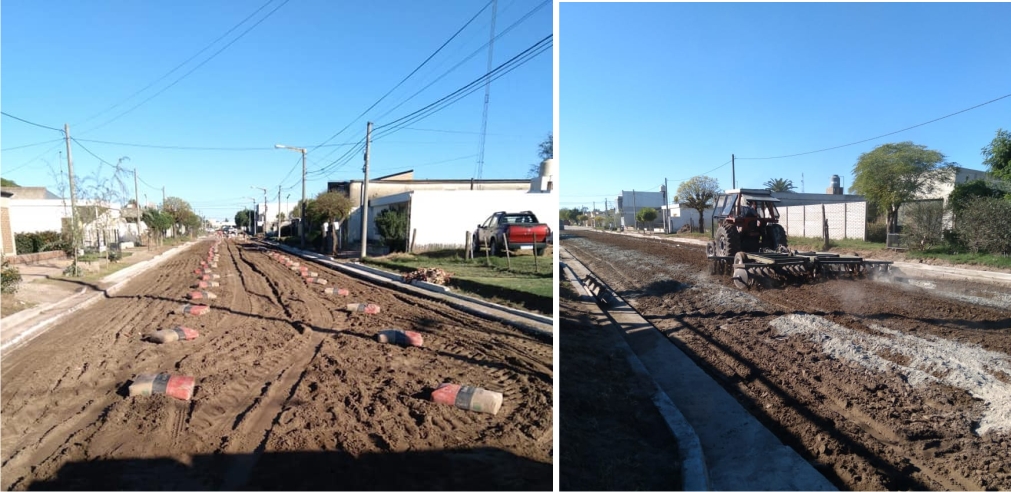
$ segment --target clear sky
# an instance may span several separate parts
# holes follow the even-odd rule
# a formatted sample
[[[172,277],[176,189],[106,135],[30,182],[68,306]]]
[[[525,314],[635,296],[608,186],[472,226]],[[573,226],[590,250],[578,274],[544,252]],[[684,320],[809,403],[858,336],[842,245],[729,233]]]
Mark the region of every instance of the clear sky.
[[[673,196],[680,181],[704,173],[717,178],[724,189],[731,188],[731,165],[718,168],[735,154],[737,186],[759,188],[771,178],[786,178],[807,192],[824,193],[833,174],[840,174],[845,188],[852,183],[852,169],[860,155],[884,143],[910,141],[944,153],[949,160],[969,169],[984,169],[980,152],[1000,128],[1011,129],[1011,97],[919,128],[835,150],[782,159],[750,160],[744,158],[797,154],[851,143],[899,130],[1011,94],[1011,42],[1008,37],[1011,3],[948,4],[896,3],[771,4],[689,3],[590,4],[561,3],[559,16],[559,131],[557,137],[561,203],[564,208],[609,204],[623,190],[657,191],[666,176]]]
[[[262,203],[263,192],[250,186],[267,188],[272,216],[276,211],[278,185],[283,186],[282,202],[290,192],[291,207],[301,194],[299,153],[273,149],[274,144],[314,148],[351,123],[346,131],[308,155],[308,197],[326,189],[327,180],[362,179],[363,152],[352,145],[364,139],[367,120],[375,121],[370,178],[414,168],[418,179],[470,178],[476,175],[484,97],[483,83],[476,91],[428,117],[381,128],[457,90],[487,73],[492,2],[463,0],[350,2],[322,0],[198,0],[129,2],[102,0],[51,2],[3,0],[0,36],[0,107],[6,113],[49,127],[71,126],[75,175],[110,175],[111,170],[84,149],[111,163],[128,156],[123,166],[139,173],[141,201],[160,203],[162,185],[168,196],[181,196],[209,219],[230,219],[255,196]],[[552,129],[552,57],[549,40],[547,50],[492,82],[482,178],[524,178],[531,164],[538,163],[538,145]],[[59,132],[31,126],[5,116],[0,119],[1,175],[22,185],[55,187],[54,171],[67,169]],[[494,66],[500,65],[553,33],[550,0],[500,0],[495,32],[503,34],[494,43]],[[419,65],[488,4],[481,14],[436,56],[361,119],[356,118]],[[256,148],[252,150],[182,150],[127,146],[117,143],[193,147]],[[162,80],[157,79],[210,45],[208,49]],[[207,62],[163,92],[155,94],[209,58]],[[148,101],[110,123],[104,123],[152,96]],[[133,194],[132,173],[127,182],[130,199]],[[237,39],[211,60],[212,54]],[[252,14],[247,22],[224,34]],[[153,82],[151,87],[124,101]]]

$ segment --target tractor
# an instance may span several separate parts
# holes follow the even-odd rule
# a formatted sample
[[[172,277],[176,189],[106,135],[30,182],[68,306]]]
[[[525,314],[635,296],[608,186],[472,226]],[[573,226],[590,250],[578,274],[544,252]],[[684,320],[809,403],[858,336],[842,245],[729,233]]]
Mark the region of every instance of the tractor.
[[[857,256],[847,256],[831,253],[801,252],[789,250],[786,231],[779,223],[779,213],[775,204],[781,201],[772,195],[772,191],[761,189],[736,189],[727,191],[716,198],[711,226],[713,240],[707,243],[706,252],[710,262],[710,274],[725,273],[732,266],[732,276],[735,286],[742,289],[749,289],[755,286],[780,286],[789,281],[807,281],[844,275],[861,278],[866,273],[888,272],[890,261],[869,261]]]

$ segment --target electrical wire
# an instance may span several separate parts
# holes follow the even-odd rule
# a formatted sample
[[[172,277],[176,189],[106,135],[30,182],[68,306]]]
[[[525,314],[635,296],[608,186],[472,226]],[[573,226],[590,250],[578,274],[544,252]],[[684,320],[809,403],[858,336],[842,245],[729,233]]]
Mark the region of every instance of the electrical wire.
[[[15,150],[43,145],[58,142],[63,142],[63,139],[57,139],[53,140],[50,140],[42,142],[38,142],[33,144],[28,144],[19,146],[0,149],[0,152],[4,151],[8,151]]]
[[[490,0],[469,20],[460,28],[446,41],[420,64],[392,88],[376,101],[343,128],[324,141],[323,143],[312,148],[309,152],[313,151],[332,140],[344,132],[353,124],[358,121],[399,87],[424,66],[478,17],[494,0]]]
[[[403,101],[388,110],[374,120],[378,121],[400,107],[420,94],[447,75],[483,51],[485,47],[506,34],[533,15],[538,10],[551,3],[550,1],[545,1],[526,13],[526,14],[481,46],[455,65],[438,77]]]
[[[12,169],[8,169],[4,168],[3,173],[9,176],[11,172],[12,173],[19,170],[24,168],[32,164],[36,161],[48,154],[56,150],[63,145],[62,138],[61,142],[29,160],[24,163],[23,164]]]
[[[40,124],[18,117],[13,115],[6,112],[0,111],[0,114],[22,122],[31,125],[42,128],[59,132],[62,134],[63,130]]]
[[[880,135],[859,141],[818,150],[794,154],[778,156],[764,157],[737,157],[738,160],[758,160],[779,159],[806,155],[828,151],[851,146],[892,135],[932,123],[987,105],[1006,98],[1011,97],[1011,93],[977,105],[919,124],[908,127],[903,129]]]
[[[281,4],[276,7],[259,20],[206,59],[178,78],[168,85],[142,101],[123,112],[97,126],[82,132],[82,134],[88,133],[103,127],[129,113],[161,94],[181,81],[210,61],[243,37],[256,27],[274,14],[278,10],[288,3],[291,0],[284,0]]]
[[[275,0],[269,0],[231,28],[199,51],[158,78],[130,95],[109,107],[75,124],[75,126],[82,125],[119,106],[163,80],[209,49],[230,34],[273,2]]]
[[[481,88],[486,81],[493,81],[500,77],[525,64],[537,56],[549,50],[552,45],[552,35],[548,35],[494,69],[444,97],[424,107],[388,123],[373,128],[380,132],[373,140],[389,135],[409,125],[434,114]]]

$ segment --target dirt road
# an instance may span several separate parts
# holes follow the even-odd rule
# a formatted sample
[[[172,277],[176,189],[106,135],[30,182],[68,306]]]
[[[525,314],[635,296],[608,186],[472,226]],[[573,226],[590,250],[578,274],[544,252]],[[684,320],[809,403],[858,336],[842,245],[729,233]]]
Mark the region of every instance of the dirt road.
[[[564,246],[683,350],[690,355],[786,443],[815,464],[837,486],[847,489],[1011,489],[1011,290],[988,286],[948,283],[928,289],[898,283],[840,280],[775,290],[739,292],[727,278],[709,276],[703,248],[583,231],[562,236]]]
[[[552,349],[550,340],[539,340],[512,328],[314,266],[328,285],[305,284],[297,275],[250,244],[223,242],[220,247],[218,299],[207,301],[213,311],[197,318],[177,313],[196,278],[194,271],[212,243],[200,243],[132,281],[119,292],[63,322],[2,360],[2,445],[0,469],[4,489],[50,488],[125,489],[287,488],[292,489],[550,489],[552,477]],[[505,402],[497,415],[471,412],[428,402],[428,393],[441,382],[464,383],[503,392]],[[189,403],[164,396],[124,397],[124,385],[139,373],[168,372],[196,377],[196,389]],[[426,337],[422,348],[378,344],[372,336],[387,327],[414,330]],[[199,330],[197,340],[160,345],[142,341],[143,333],[180,325]],[[347,302],[372,302],[383,307],[378,315],[338,311]],[[349,288],[348,298],[324,294],[324,287]]]

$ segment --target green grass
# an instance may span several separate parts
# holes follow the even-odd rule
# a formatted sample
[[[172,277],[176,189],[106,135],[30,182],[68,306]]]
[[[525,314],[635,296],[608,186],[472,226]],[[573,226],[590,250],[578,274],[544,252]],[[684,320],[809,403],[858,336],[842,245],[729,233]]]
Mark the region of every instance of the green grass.
[[[528,254],[512,257],[508,263],[506,257],[479,257],[473,260],[463,259],[462,250],[442,250],[416,254],[394,254],[383,257],[371,257],[364,260],[368,264],[400,273],[412,272],[420,268],[440,268],[452,274],[450,286],[468,294],[549,314],[552,309],[553,291],[552,258],[549,253],[537,258],[537,272],[534,267],[534,255]]]
[[[871,242],[855,239],[843,239],[839,240],[833,239],[829,241],[829,248],[827,251],[839,250],[854,251],[880,251],[885,249],[885,243],[879,243]],[[822,238],[799,237],[789,236],[787,242],[791,250],[806,251],[824,251],[824,242]]]
[[[929,248],[922,251],[911,250],[906,253],[908,258],[930,258],[943,260],[955,264],[962,264],[986,266],[1005,269],[1011,269],[1011,256],[1000,256],[989,254],[977,254],[966,252],[953,252],[948,248],[942,246],[940,247]]]

